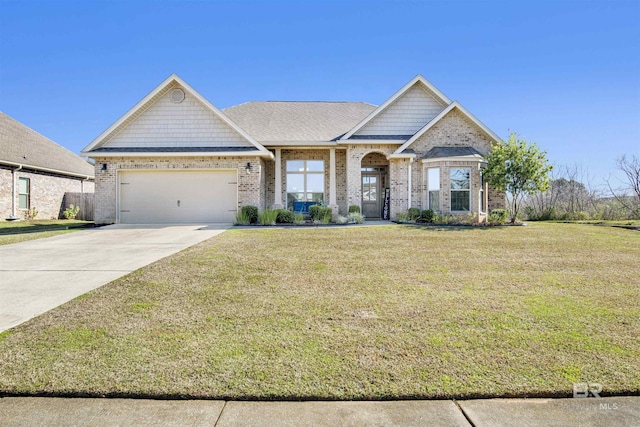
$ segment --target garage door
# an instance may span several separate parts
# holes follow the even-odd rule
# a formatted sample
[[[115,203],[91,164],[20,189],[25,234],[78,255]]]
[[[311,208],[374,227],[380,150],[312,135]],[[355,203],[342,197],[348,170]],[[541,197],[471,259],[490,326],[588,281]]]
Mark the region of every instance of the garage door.
[[[230,222],[234,220],[237,207],[237,171],[222,170],[224,171],[120,171],[119,176],[119,198],[120,222],[132,224],[161,223]]]

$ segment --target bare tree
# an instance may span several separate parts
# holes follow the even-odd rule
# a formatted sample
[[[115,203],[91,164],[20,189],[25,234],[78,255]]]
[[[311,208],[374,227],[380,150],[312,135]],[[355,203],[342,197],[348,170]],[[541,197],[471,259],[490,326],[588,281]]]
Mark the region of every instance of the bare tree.
[[[626,181],[619,180],[624,186],[614,189],[609,178],[607,184],[612,195],[629,213],[629,217],[633,219],[640,219],[640,159],[635,154],[628,158],[626,154],[618,158],[616,163],[618,168],[624,175]]]
[[[543,192],[527,196],[525,210],[530,218],[543,219],[573,219],[597,216],[598,212],[598,202],[599,196],[598,191],[593,188],[588,170],[580,165],[576,164],[570,166],[556,165],[553,170],[549,189]]]

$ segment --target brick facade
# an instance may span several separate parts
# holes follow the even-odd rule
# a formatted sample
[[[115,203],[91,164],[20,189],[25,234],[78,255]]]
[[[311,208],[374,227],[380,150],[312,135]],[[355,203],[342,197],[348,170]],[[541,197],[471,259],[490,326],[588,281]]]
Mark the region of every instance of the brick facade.
[[[453,109],[435,125],[408,147],[416,152],[416,159],[420,159],[433,147],[472,147],[485,157],[490,152],[493,141],[470,120],[457,110]],[[447,214],[451,213],[450,204],[450,168],[470,168],[471,174],[470,205],[472,213],[480,213],[480,219],[486,217],[486,212],[480,212],[480,188],[481,180],[479,164],[477,161],[450,160],[436,161],[425,163],[418,160],[412,166],[412,195],[411,206],[421,209],[427,209],[427,168],[440,168],[440,212]],[[504,196],[490,188],[487,197],[488,198],[487,211],[497,208],[504,208]]]
[[[133,158],[125,157],[109,157],[103,158],[95,157],[96,192],[94,217],[96,224],[109,224],[117,222],[117,195],[118,171],[123,170],[186,170],[209,169],[238,169],[238,207],[246,205],[253,205],[263,209],[264,197],[264,176],[265,162],[259,157],[184,157],[180,158],[158,157]],[[248,162],[251,166],[251,172],[246,174],[246,166]],[[106,165],[106,171],[102,170],[103,164]]]
[[[16,216],[23,219],[26,211],[18,209],[18,178],[26,178],[30,179],[30,206],[38,211],[37,219],[56,219],[61,218],[64,195],[66,192],[89,193],[94,193],[94,182],[72,177],[23,169],[15,172],[16,187],[14,192],[13,184],[12,169],[0,167],[0,215],[3,220],[12,215],[12,191],[16,209]]]

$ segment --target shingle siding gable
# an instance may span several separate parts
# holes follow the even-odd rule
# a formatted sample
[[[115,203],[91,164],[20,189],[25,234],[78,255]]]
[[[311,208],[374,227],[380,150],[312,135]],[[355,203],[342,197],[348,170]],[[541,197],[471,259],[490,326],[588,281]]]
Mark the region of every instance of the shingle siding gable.
[[[171,90],[181,86],[173,85],[162,93],[151,106],[131,120],[103,146],[111,148],[128,147],[162,147],[173,146],[196,147],[240,147],[253,146],[246,139],[223,121],[197,99],[186,91],[184,100],[180,103],[176,103],[171,100]]]
[[[405,93],[355,134],[357,136],[380,135],[413,135],[423,126],[432,119],[446,107],[443,103],[436,98],[427,88],[420,84],[416,84]]]

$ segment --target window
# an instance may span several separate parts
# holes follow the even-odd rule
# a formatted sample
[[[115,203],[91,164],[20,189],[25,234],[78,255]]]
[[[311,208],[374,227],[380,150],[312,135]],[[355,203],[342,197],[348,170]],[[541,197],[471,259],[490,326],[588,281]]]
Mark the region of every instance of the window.
[[[481,184],[480,189],[480,211],[482,212],[486,212],[485,188],[485,183],[484,178],[482,172],[480,175]]]
[[[470,211],[470,168],[450,168],[450,175],[451,197],[451,211]]]
[[[324,160],[288,160],[286,163],[287,204],[288,208],[293,209],[294,202],[298,201],[305,202],[318,202],[324,199]]]
[[[18,205],[19,209],[30,209],[30,179],[26,178],[18,178],[18,185],[19,201]]]
[[[376,202],[378,199],[377,191],[378,189],[378,182],[377,184],[378,177],[374,175],[362,175],[362,202]]]
[[[439,211],[440,209],[439,197],[440,185],[440,168],[429,168],[427,173],[428,191],[428,198],[427,202],[428,208],[434,211]]]

